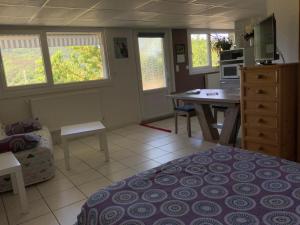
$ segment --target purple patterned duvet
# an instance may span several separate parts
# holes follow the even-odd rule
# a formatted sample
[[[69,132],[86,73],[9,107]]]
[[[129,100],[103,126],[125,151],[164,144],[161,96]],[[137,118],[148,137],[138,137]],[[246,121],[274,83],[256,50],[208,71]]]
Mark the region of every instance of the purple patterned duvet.
[[[90,197],[83,207],[77,221],[79,225],[204,225],[254,225],[258,224],[275,225],[300,225],[300,164],[281,159],[247,151],[225,147],[218,147],[212,149],[175,160],[156,168],[147,171],[119,182],[103,190],[99,191]]]

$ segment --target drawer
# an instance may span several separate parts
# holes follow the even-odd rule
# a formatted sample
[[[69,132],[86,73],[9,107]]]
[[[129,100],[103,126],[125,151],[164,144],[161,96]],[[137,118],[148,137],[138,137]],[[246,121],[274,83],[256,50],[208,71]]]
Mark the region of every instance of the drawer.
[[[271,145],[261,144],[245,141],[244,144],[244,148],[248,150],[256,151],[271,155],[279,157],[281,156],[281,154],[279,146],[275,146]]]
[[[278,113],[278,103],[276,102],[271,102],[253,101],[244,101],[243,104],[245,113],[251,113],[269,115],[277,115]]]
[[[278,144],[279,136],[277,130],[273,129],[254,128],[249,128],[245,127],[244,130],[244,134],[245,140],[250,140],[256,142],[256,143],[271,144],[271,145]]]
[[[277,100],[278,96],[278,88],[276,87],[261,87],[245,86],[244,89],[244,97],[251,99],[260,100]]]
[[[270,128],[274,128],[274,129],[278,128],[278,118],[273,116],[262,116],[249,114],[245,114],[244,117],[245,127],[253,127]]]
[[[245,72],[244,77],[244,82],[247,83],[277,83],[278,81],[278,72],[275,70],[265,71],[265,70],[263,71],[249,71]]]

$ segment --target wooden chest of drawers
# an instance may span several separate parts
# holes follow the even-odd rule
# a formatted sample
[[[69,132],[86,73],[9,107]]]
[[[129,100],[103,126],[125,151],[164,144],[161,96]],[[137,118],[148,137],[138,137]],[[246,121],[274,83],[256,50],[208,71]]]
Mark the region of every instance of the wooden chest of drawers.
[[[242,143],[242,147],[246,149],[257,151],[292,160],[295,160],[296,153],[297,113],[297,96],[296,87],[298,68],[298,64],[283,64],[281,65],[259,66],[242,68],[241,83],[241,97]]]

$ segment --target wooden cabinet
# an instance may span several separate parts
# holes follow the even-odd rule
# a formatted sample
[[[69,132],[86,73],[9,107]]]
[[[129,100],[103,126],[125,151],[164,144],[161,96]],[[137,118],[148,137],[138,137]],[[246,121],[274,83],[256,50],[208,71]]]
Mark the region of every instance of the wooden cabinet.
[[[259,66],[242,68],[241,83],[241,93],[242,147],[246,149],[257,151],[292,160],[296,160],[297,111],[297,86],[298,64],[283,64],[281,65]]]

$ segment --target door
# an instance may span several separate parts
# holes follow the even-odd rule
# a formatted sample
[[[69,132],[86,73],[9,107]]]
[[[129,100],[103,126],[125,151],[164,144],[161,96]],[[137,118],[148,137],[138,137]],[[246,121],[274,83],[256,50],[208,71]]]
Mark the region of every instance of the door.
[[[169,61],[170,57],[169,50],[167,42],[167,37],[165,32],[161,33],[143,33],[139,32],[141,33],[137,33],[137,44],[138,62],[139,80],[140,88],[139,86],[140,96],[141,117],[142,121],[144,121],[169,115],[172,111],[172,107],[171,100],[167,96],[170,92],[170,68]]]

